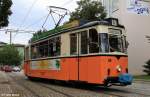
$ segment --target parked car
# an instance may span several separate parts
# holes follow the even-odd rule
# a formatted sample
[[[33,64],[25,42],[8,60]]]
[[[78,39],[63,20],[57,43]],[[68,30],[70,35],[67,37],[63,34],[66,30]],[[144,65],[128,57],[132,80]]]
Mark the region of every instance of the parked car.
[[[12,72],[12,67],[7,65],[3,67],[3,71],[8,72]]]
[[[18,66],[14,66],[16,67],[13,67],[13,71],[16,72],[20,72],[21,70]]]

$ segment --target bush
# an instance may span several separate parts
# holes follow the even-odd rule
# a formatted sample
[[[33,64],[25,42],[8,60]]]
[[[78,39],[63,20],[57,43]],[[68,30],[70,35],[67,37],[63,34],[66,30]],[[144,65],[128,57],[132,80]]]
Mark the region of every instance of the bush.
[[[9,66],[15,65],[16,66],[21,65],[21,62],[23,58],[22,57],[19,53],[17,49],[12,45],[7,45],[3,47],[1,51],[0,49],[0,65],[11,65]]]
[[[148,60],[144,66],[143,64],[144,70],[142,70],[150,76],[150,60]]]

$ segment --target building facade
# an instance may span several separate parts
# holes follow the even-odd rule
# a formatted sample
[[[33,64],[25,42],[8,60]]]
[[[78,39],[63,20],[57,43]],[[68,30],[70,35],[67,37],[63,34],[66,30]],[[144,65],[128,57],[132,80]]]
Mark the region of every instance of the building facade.
[[[132,74],[137,75],[143,74],[143,66],[148,59],[150,59],[150,45],[145,37],[147,35],[149,35],[150,36],[150,0],[101,0],[103,5],[104,5],[108,14],[108,17],[114,17],[119,19],[120,23],[124,25],[126,27],[127,37],[129,44],[128,50],[129,60],[129,70]]]

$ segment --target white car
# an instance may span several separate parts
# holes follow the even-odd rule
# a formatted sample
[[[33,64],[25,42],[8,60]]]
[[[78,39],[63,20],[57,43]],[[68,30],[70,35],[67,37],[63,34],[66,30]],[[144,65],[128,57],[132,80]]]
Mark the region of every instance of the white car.
[[[20,72],[22,70],[20,68],[16,66],[17,67],[13,67],[13,71],[16,72]]]

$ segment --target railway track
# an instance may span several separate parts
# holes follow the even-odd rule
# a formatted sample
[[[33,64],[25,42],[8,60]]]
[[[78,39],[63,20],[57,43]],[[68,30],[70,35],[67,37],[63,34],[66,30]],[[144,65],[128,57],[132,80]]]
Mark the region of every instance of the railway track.
[[[150,97],[150,94],[149,95],[148,94],[140,93],[142,91],[141,89],[131,89],[131,88],[126,88],[126,89],[128,93],[135,93],[135,94],[138,94],[144,96]],[[135,91],[139,91],[139,92],[135,92]],[[129,89],[130,91],[128,91]],[[133,91],[134,91],[134,92]]]
[[[121,88],[116,89],[112,88],[105,88],[99,87],[101,88],[95,88],[95,86],[93,90],[90,86],[86,88],[83,88],[82,86],[82,90],[79,86],[77,89],[81,89],[81,91],[84,90],[86,90],[90,92],[102,93],[107,95],[111,95],[112,97],[116,96],[114,97],[127,97],[126,93],[127,94],[131,93],[129,94],[139,95],[137,96],[135,97],[150,97],[150,95],[149,95],[142,93],[138,92],[134,92],[132,91],[139,90],[140,92],[140,89],[136,89],[126,88],[126,90],[122,90]],[[39,82],[37,83],[40,83],[41,86],[46,87],[50,89],[51,89],[51,87],[43,84],[44,83]],[[113,93],[109,91],[117,91]],[[98,91],[100,90],[103,90],[103,92]],[[75,96],[71,96],[69,97],[73,97]]]
[[[28,87],[28,85],[25,85],[24,83],[16,79],[16,78],[14,78],[14,76],[11,75],[8,76],[13,79],[16,83],[23,87],[27,90],[30,91],[30,93],[34,94],[34,97],[44,97],[40,95],[37,92],[35,92],[35,90],[32,89],[30,87]],[[50,90],[56,93],[61,94],[61,95],[64,95],[65,97],[75,97],[71,95],[60,91],[59,90],[47,86],[41,83],[39,83],[38,84],[36,83],[36,85],[40,86]],[[34,83],[35,84],[35,83]]]
[[[87,93],[91,94],[90,93],[110,95],[108,96],[107,97],[111,96],[112,97],[132,97],[134,96],[129,96],[130,94],[135,95],[134,97],[150,97],[150,95],[148,95],[140,92],[134,91],[137,90],[141,91],[139,90],[141,89],[135,89],[125,88],[123,89],[119,87],[118,88],[116,87],[111,88],[95,87],[91,86],[93,87],[89,86],[85,87],[80,86],[82,87],[78,86],[76,87],[68,85],[59,85],[55,83],[56,84],[48,83],[46,81],[46,83],[42,81],[43,82],[39,81],[35,81],[31,83],[34,84],[38,86],[42,87],[46,89],[54,92],[54,93],[63,95],[65,97],[78,97],[74,95],[75,94],[69,93],[71,91],[79,91],[75,93],[81,93],[82,95],[82,92],[87,91]],[[42,96],[41,96],[36,92],[34,90],[27,86],[27,82],[25,86],[25,84],[23,80],[25,80],[24,77],[25,76],[19,76],[20,79],[16,79],[15,76],[9,75],[12,79],[16,81],[18,84],[22,86],[28,90],[33,94],[35,94],[34,97],[44,97]],[[104,97],[106,96],[94,96],[95,97]],[[92,96],[88,96],[88,97],[92,97]],[[22,82],[19,81],[22,80]],[[67,92],[65,91],[69,91],[69,92]],[[81,95],[80,97],[82,97]]]
[[[43,84],[39,84],[39,85],[51,90],[56,91],[54,92],[59,93],[65,95],[67,97],[75,97],[67,93],[63,92],[62,92],[59,90],[53,88],[45,85]]]
[[[21,82],[14,77],[10,75],[7,76],[11,78],[11,81],[10,79],[7,81],[12,82],[12,80],[16,82],[15,83],[21,86],[31,94],[33,94],[29,96],[32,97],[43,97],[38,95],[40,94],[38,94],[34,91],[28,87],[26,87],[28,86],[21,83]],[[24,95],[25,97],[29,97],[26,95],[26,96]]]

